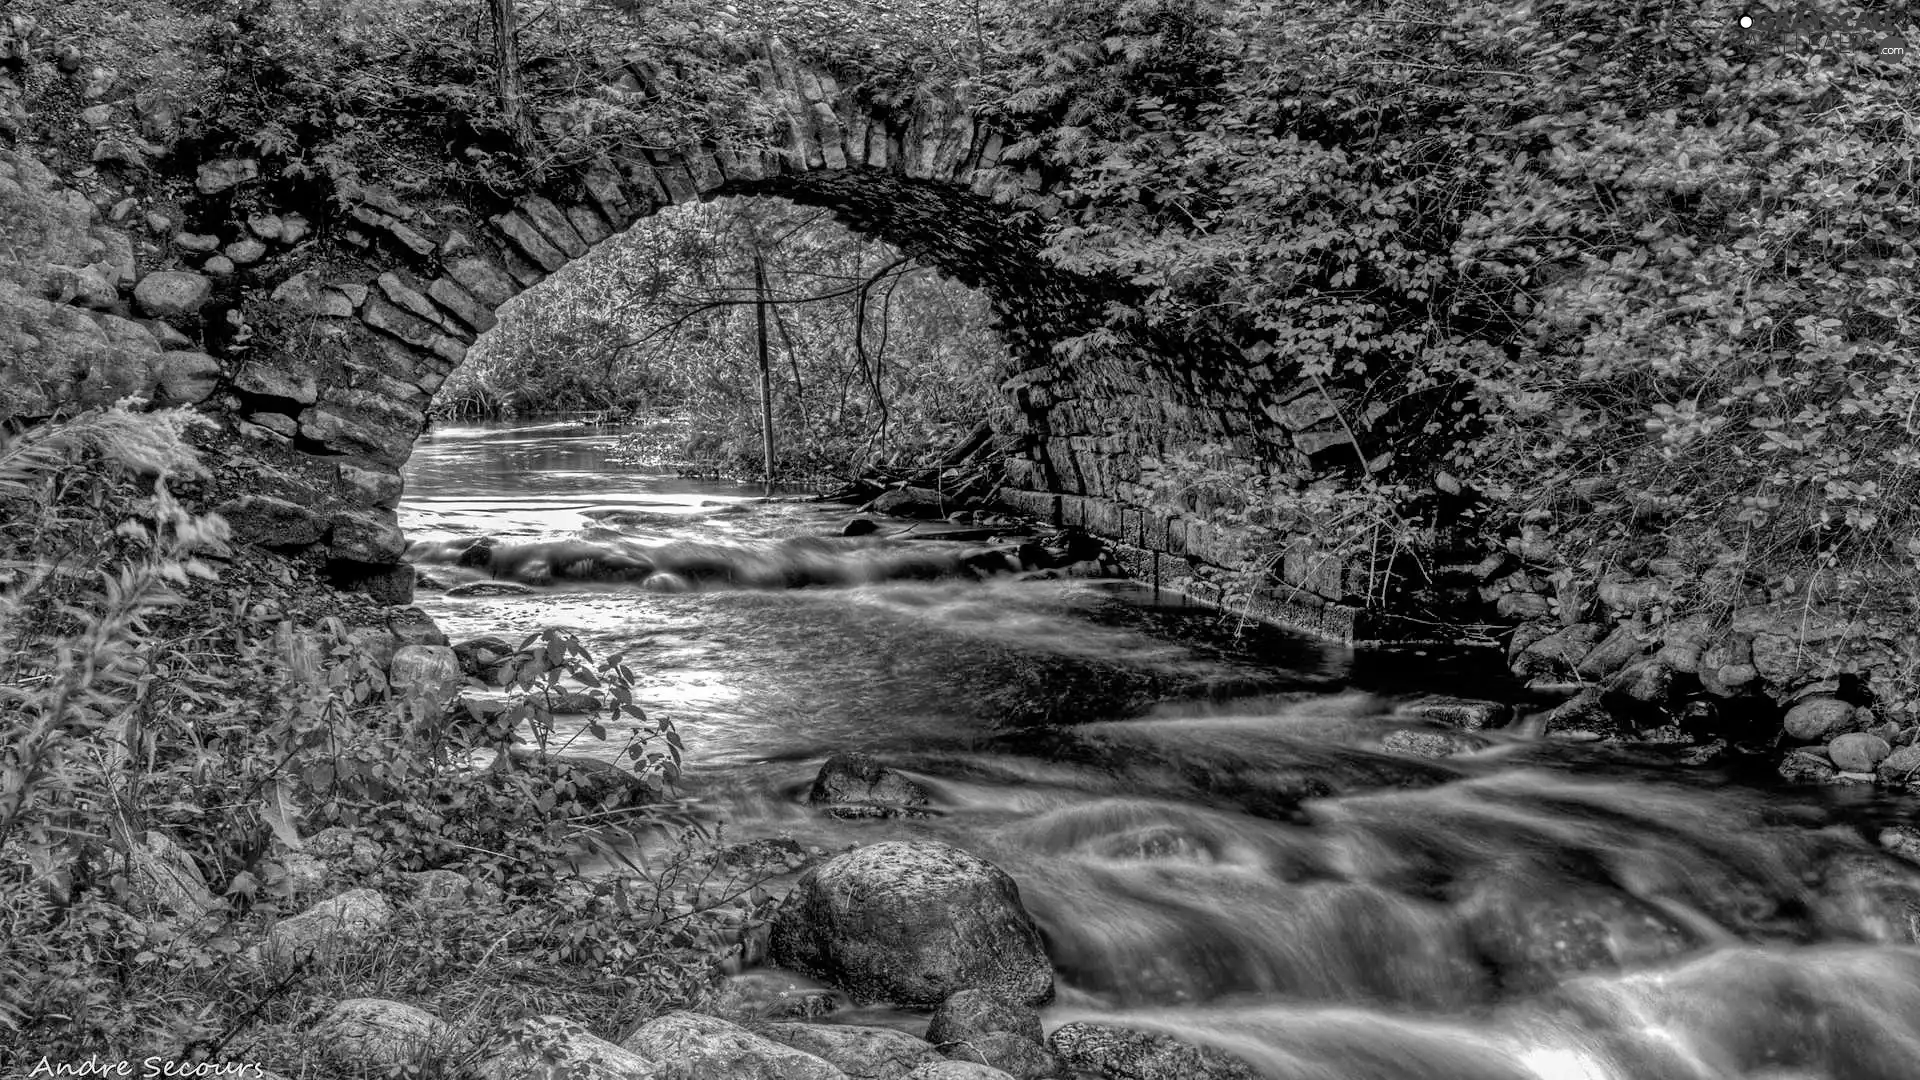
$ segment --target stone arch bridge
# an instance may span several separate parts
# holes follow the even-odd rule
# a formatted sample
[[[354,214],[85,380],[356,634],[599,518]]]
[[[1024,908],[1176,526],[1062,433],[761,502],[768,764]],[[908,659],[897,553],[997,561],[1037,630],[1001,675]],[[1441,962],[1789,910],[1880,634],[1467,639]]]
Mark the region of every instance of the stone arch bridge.
[[[1067,356],[1054,345],[1096,326],[1107,304],[1127,299],[1126,286],[1058,270],[1040,257],[1044,227],[1061,208],[1040,170],[1008,160],[1008,142],[956,98],[923,97],[905,112],[877,107],[769,42],[743,59],[772,119],[758,150],[616,148],[510,204],[454,205],[411,201],[376,185],[342,185],[333,207],[280,205],[257,160],[217,146],[176,167],[175,205],[193,229],[165,227],[144,258],[96,268],[114,295],[94,304],[80,286],[69,296],[106,335],[157,343],[140,389],[214,413],[276,464],[254,492],[226,509],[247,537],[323,556],[335,579],[398,602],[412,592],[395,515],[403,466],[435,392],[504,303],[638,220],[668,206],[734,194],[775,196],[830,209],[853,230],[885,240],[988,294],[1014,361],[991,417],[1006,470],[1002,499],[1015,508],[1107,538],[1135,576],[1214,600],[1251,602],[1260,613],[1338,636],[1353,636],[1353,572],[1302,538],[1278,562],[1280,584],[1257,596],[1228,595],[1248,553],[1233,527],[1156,497],[1143,466],[1185,446],[1273,468],[1360,462],[1368,411],[1224,342],[1150,341]],[[107,400],[130,388],[123,376],[45,387],[48,401]],[[105,176],[140,153],[102,137],[92,155]],[[137,90],[105,107],[145,125]],[[647,73],[637,65],[615,76],[626,91],[643,91]],[[125,168],[134,197],[143,182]]]

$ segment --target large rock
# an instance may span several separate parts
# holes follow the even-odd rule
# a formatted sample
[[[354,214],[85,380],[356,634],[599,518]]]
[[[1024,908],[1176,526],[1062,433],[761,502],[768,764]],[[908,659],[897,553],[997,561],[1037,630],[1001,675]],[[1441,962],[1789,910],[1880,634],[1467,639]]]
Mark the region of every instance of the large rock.
[[[1088,1022],[1073,1022],[1060,1026],[1049,1039],[1049,1046],[1069,1067],[1119,1080],[1262,1080],[1254,1068],[1220,1050],[1187,1043],[1168,1035]]]
[[[888,817],[909,816],[929,802],[928,794],[922,786],[863,752],[835,753],[824,763],[809,793],[811,805],[827,807],[829,813],[841,817]]]
[[[926,1042],[894,1028],[783,1022],[757,1025],[756,1030],[770,1039],[813,1055],[840,1069],[852,1080],[900,1080],[920,1065],[942,1060],[941,1054]]]
[[[399,562],[406,552],[406,540],[391,512],[373,510],[340,511],[333,515],[328,543],[329,553],[337,558],[370,564],[390,564]]]
[[[446,1026],[431,1014],[413,1005],[379,998],[356,998],[339,1001],[321,1018],[314,1031],[335,1060],[354,1065],[384,1067],[402,1066],[436,1057],[449,1033]]]
[[[855,998],[911,1006],[932,1006],[963,989],[988,989],[1012,1001],[1039,1005],[1053,996],[1053,974],[1035,923],[1021,904],[1017,884],[999,868],[960,849],[936,841],[895,841],[871,845],[835,858],[804,873],[781,906],[772,925],[771,948],[774,962],[839,986]]]
[[[491,1054],[478,1065],[476,1073],[483,1080],[662,1080],[662,1069],[652,1059],[591,1034],[583,1025],[564,1017],[549,1015],[524,1019],[505,1029]]]
[[[649,1021],[620,1042],[621,1048],[664,1064],[672,1080],[848,1080],[844,1072],[821,1058],[754,1033],[728,1021],[690,1012],[673,1012]]]
[[[371,889],[356,889],[316,904],[301,914],[281,921],[269,931],[263,950],[266,957],[277,962],[293,962],[307,956],[328,957],[341,955],[358,949],[390,923],[393,909],[381,894]]]
[[[183,319],[197,314],[211,298],[212,282],[204,275],[183,271],[156,271],[141,279],[134,291],[135,302],[141,312],[152,317],[164,319]]]

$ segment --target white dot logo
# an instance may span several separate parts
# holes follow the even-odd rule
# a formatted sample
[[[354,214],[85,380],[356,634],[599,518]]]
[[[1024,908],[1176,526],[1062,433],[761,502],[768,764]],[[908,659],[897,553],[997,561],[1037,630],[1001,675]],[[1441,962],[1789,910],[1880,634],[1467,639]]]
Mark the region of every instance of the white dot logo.
[[[1744,29],[1750,29],[1754,26],[1754,21],[1751,16],[1746,16],[1742,15],[1739,20],[1740,27]]]

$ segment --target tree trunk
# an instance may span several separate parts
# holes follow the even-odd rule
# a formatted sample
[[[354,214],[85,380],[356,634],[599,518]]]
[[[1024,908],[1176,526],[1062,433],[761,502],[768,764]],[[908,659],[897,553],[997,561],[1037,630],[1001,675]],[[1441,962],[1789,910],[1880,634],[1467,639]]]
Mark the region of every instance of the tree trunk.
[[[764,475],[765,495],[773,495],[775,462],[770,359],[767,325],[767,286],[762,255],[756,246],[754,257],[758,357],[760,377],[760,389],[763,435]]]
[[[516,150],[525,154],[532,144],[524,111],[520,60],[517,41],[517,18],[514,8],[514,0],[487,0],[494,39],[493,50],[496,99],[505,125]]]

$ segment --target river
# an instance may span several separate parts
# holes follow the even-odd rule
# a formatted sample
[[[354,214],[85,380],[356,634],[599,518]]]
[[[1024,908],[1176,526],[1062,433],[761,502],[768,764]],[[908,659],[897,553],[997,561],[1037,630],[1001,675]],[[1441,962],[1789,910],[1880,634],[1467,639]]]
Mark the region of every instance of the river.
[[[686,795],[736,837],[783,836],[826,848],[912,836],[946,839],[1007,869],[1043,930],[1060,988],[1047,1020],[1113,1019],[1219,1045],[1286,1080],[1655,1080],[1661,1078],[1912,1080],[1920,1067],[1920,870],[1874,843],[1883,825],[1920,816],[1909,801],[1763,784],[1687,761],[1680,750],[1545,741],[1526,723],[1470,734],[1426,722],[1416,706],[1431,694],[1502,699],[1530,711],[1487,650],[1421,648],[1353,650],[1250,624],[1126,583],[1011,575],[976,581],[931,574],[976,547],[956,542],[839,536],[846,507],[759,500],[759,489],[641,474],[617,465],[610,433],[563,425],[441,427],[419,440],[409,467],[401,523],[417,542],[491,534],[508,542],[575,541],[724,571],[657,581],[557,580],[523,596],[420,599],[453,639],[568,627],[596,652],[625,651],[640,677],[640,703],[673,719],[687,743]],[[923,820],[837,820],[806,806],[806,789],[828,753],[864,749],[927,787],[936,813]],[[1412,739],[1460,751],[1439,759],[1388,751]],[[429,564],[428,572],[458,582],[459,569]]]

